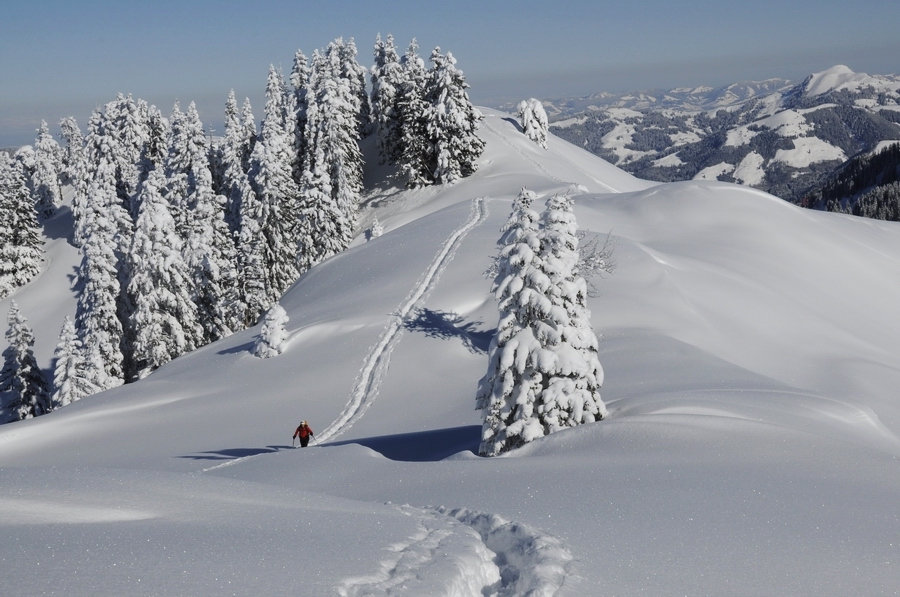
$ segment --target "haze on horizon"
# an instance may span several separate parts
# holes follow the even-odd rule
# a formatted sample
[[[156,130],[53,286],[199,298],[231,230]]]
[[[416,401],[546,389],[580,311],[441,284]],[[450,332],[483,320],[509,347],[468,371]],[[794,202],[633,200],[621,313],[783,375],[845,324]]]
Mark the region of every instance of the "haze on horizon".
[[[85,5],[52,0],[6,0],[0,30],[0,147],[31,143],[41,119],[47,120],[55,137],[59,119],[72,114],[84,130],[91,110],[113,99],[119,91],[146,99],[167,114],[175,101],[196,101],[204,122],[219,129],[227,91],[251,98],[257,118],[262,115],[262,97],[268,65],[273,63],[288,71],[297,48],[308,54],[337,37],[355,38],[361,63],[369,66],[375,35],[392,33],[401,51],[416,36],[425,60],[436,45],[456,56],[472,87],[471,96],[476,103],[491,105],[532,96],[546,99],[590,94],[728,83],[777,77],[796,80],[839,63],[870,74],[900,73],[900,43],[894,27],[900,20],[900,4],[893,0],[864,0],[858,3],[803,0],[785,5],[774,0],[725,4],[711,0],[675,1],[652,0],[626,4],[580,0],[565,0],[549,5],[531,0],[486,3],[469,0],[438,6],[403,0],[388,5],[347,0],[338,8],[321,3],[264,0],[251,6],[231,0],[183,2],[163,0],[151,6],[101,0]]]

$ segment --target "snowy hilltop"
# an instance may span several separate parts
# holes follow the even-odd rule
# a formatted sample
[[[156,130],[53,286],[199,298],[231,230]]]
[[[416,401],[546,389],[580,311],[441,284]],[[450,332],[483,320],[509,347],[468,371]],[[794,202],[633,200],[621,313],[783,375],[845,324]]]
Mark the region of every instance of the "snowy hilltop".
[[[46,415],[0,426],[0,522],[6,595],[391,595],[504,596],[889,594],[897,589],[900,482],[899,321],[891,300],[900,294],[898,224],[805,210],[758,190],[718,181],[647,183],[550,133],[542,149],[509,114],[485,109],[477,132],[484,149],[463,179],[407,189],[394,166],[380,165],[374,138],[361,143],[364,164],[358,219],[347,249],[320,260],[286,288],[269,317],[156,367],[142,379],[89,396]],[[610,236],[616,268],[595,281],[582,310],[569,305],[572,320],[584,314],[597,336],[594,381],[603,382],[594,418],[493,458],[478,457],[483,418],[476,406],[479,380],[486,377],[502,311],[485,271],[496,271],[499,245],[524,186],[537,212],[550,200],[555,214],[521,240],[569,239],[566,201],[578,228],[578,248]],[[78,310],[70,279],[80,259],[74,246],[72,214],[66,199],[42,225],[44,258],[39,275],[0,303],[2,313],[15,301],[34,333],[34,353],[40,367],[49,368],[63,320]],[[290,436],[303,419],[315,431],[308,448],[292,450]],[[561,251],[553,256],[571,263],[575,255]]]

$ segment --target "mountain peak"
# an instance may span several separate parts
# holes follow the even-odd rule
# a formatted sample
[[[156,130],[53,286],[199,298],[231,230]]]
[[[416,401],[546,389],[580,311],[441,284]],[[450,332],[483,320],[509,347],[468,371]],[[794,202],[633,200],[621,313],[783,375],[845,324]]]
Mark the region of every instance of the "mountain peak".
[[[826,70],[818,73],[813,74],[806,80],[805,91],[806,95],[811,96],[817,96],[828,92],[850,87],[857,87],[862,83],[870,78],[866,73],[856,73],[851,69],[844,65],[836,65]]]

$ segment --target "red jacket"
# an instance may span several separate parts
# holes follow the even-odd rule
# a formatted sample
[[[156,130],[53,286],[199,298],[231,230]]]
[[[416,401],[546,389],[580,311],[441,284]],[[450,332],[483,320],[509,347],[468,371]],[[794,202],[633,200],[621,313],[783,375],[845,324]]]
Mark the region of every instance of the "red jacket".
[[[296,430],[293,437],[295,438],[299,437],[304,438],[314,434],[309,426],[300,425]]]

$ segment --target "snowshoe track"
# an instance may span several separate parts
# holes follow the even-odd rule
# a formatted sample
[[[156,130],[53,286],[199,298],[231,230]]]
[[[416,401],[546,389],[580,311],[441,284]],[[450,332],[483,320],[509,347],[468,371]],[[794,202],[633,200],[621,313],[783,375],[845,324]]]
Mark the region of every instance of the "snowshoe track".
[[[343,411],[336,420],[317,436],[317,441],[324,442],[333,439],[351,427],[365,412],[377,395],[378,389],[389,367],[390,356],[401,336],[406,322],[422,304],[429,293],[436,285],[446,267],[452,260],[458,247],[469,231],[484,222],[488,215],[485,198],[474,198],[472,204],[470,215],[466,222],[452,233],[442,245],[431,264],[399,308],[392,314],[389,322],[378,341],[366,357],[357,382]]]
[[[401,512],[418,519],[418,532],[407,541],[390,547],[393,555],[382,563],[380,570],[370,575],[345,579],[336,589],[342,597],[425,595],[436,597],[551,597],[557,594],[570,570],[573,557],[560,540],[525,525],[507,521],[496,515],[459,508],[451,510],[442,507],[419,509],[408,505],[400,507]]]

